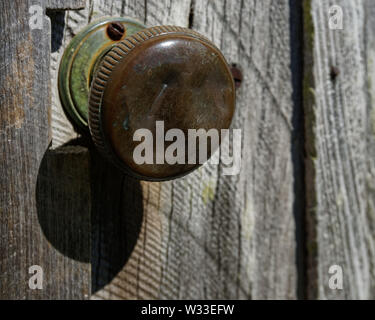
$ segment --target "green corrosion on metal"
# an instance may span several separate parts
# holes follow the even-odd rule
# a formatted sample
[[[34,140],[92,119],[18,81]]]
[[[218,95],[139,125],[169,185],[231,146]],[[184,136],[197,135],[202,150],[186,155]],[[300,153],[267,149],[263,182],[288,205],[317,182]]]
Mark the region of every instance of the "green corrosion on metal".
[[[133,19],[125,17],[105,17],[91,23],[81,30],[72,40],[67,47],[63,55],[60,65],[58,79],[58,85],[60,97],[64,109],[74,123],[81,129],[88,130],[88,102],[91,80],[95,69],[99,62],[108,51],[117,43],[126,37],[146,28],[144,24]],[[122,38],[116,41],[110,39],[107,33],[107,26],[113,22],[119,22],[123,24],[125,32]]]

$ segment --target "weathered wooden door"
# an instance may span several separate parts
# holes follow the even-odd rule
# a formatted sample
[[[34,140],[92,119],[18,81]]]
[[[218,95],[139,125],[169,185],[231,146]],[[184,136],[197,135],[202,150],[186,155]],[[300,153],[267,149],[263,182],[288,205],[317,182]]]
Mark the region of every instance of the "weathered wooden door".
[[[281,299],[312,298],[375,298],[375,248],[374,199],[375,151],[373,106],[375,37],[375,3],[370,0],[305,0],[154,0],[47,0],[2,0],[0,4],[0,106],[0,299]],[[77,134],[63,112],[57,88],[57,72],[62,53],[73,36],[88,23],[102,16],[129,16],[140,20],[149,26],[168,24],[189,27],[208,37],[221,49],[228,62],[237,65],[244,75],[237,96],[236,112],[232,127],[242,129],[242,160],[240,175],[223,176],[221,166],[207,164],[186,177],[167,182],[149,182],[139,181],[122,174],[97,153],[89,138]],[[343,288],[331,288],[329,282],[333,265],[343,269]],[[330,12],[332,5],[338,5],[343,14],[343,28],[332,28],[330,19],[340,11]],[[43,272],[43,289],[30,288],[29,281],[39,266]],[[39,12],[43,15],[42,26],[31,28],[32,16]]]

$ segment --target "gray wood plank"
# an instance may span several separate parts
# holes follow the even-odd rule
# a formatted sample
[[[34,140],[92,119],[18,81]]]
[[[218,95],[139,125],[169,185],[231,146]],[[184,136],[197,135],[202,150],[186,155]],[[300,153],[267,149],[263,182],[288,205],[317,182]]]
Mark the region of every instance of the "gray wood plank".
[[[38,220],[38,225],[34,226],[35,230],[41,229],[43,235],[38,246],[38,259],[41,265],[45,265],[45,289],[39,298],[72,299],[88,299],[91,293],[91,193],[89,167],[90,165],[88,148],[77,146],[64,146],[55,150],[48,150],[45,154],[39,169],[36,191],[36,196]]]
[[[337,1],[323,1],[313,0],[305,2],[305,37],[306,41],[305,56],[306,77],[304,86],[307,129],[306,133],[307,147],[307,173],[309,237],[309,254],[308,293],[310,298],[329,299],[371,299],[375,298],[374,281],[375,250],[374,227],[374,163],[373,98],[374,91],[373,82],[374,26],[374,2],[341,0]],[[339,5],[343,11],[343,30],[329,28],[329,9],[331,5]],[[334,290],[329,287],[329,279],[334,274],[329,274],[329,268],[333,265],[339,265],[343,271],[343,290]]]
[[[33,4],[39,5],[44,13],[43,1],[7,1],[0,2],[0,23],[2,50],[0,57],[0,102],[2,109],[0,116],[0,191],[0,299],[41,299],[54,298],[59,299],[87,297],[90,290],[89,263],[80,263],[57,252],[50,242],[53,238],[57,239],[57,234],[51,235],[51,239],[45,238],[45,233],[55,229],[54,222],[64,222],[65,232],[69,233],[71,224],[62,217],[57,217],[58,211],[54,206],[57,200],[63,200],[62,208],[66,208],[67,217],[71,217],[76,209],[70,207],[71,192],[64,183],[83,176],[78,176],[77,162],[87,163],[85,170],[81,174],[87,173],[88,157],[79,155],[80,160],[73,156],[73,168],[67,158],[54,158],[50,161],[45,153],[48,148],[50,140],[49,118],[50,114],[50,86],[49,79],[50,51],[50,20],[42,14],[42,29],[31,29],[29,8]],[[43,289],[31,290],[28,285],[30,276],[28,268],[34,265],[42,267],[44,274]],[[60,241],[65,241],[63,248],[73,246],[61,232]],[[87,210],[82,210],[80,217],[87,222]],[[79,183],[73,180],[77,187],[89,184],[84,179]],[[88,249],[88,242],[83,241],[81,249]],[[67,177],[60,177],[61,172],[68,173]],[[86,232],[85,224],[82,224],[82,233]],[[47,171],[43,172],[44,164],[47,164]],[[59,164],[55,169],[51,164]],[[60,184],[55,183],[59,178]],[[37,188],[38,181],[41,188]]]
[[[207,172],[206,181],[215,180],[214,194],[211,208],[202,209],[206,214],[197,215],[195,223],[202,225],[204,230],[208,231],[205,237],[205,246],[217,260],[212,263],[205,276],[208,280],[210,297],[221,298],[288,299],[296,298],[296,289],[297,273],[295,261],[295,224],[293,214],[293,177],[291,153],[293,103],[291,99],[292,91],[290,33],[289,19],[290,15],[289,1],[196,1],[192,27],[212,39],[224,53],[230,63],[235,63],[243,70],[244,80],[237,94],[237,109],[233,124],[233,128],[241,128],[243,133],[242,152],[242,168],[239,176],[223,176],[220,167],[215,175]]]
[[[58,10],[82,9],[85,7],[86,1],[87,0],[47,0],[45,6],[47,9]]]

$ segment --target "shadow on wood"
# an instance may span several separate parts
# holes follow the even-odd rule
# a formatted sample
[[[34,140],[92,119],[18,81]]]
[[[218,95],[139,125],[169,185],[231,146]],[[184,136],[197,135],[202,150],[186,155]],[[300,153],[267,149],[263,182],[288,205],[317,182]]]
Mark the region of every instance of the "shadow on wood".
[[[94,293],[110,282],[124,266],[127,263],[130,256],[138,239],[143,219],[143,197],[140,182],[124,174],[111,164],[101,157],[93,147],[90,149],[91,159],[91,180],[92,212],[91,216],[92,222],[92,293]]]
[[[89,155],[87,148],[79,146],[64,146],[55,150],[47,150],[44,156],[39,169],[36,191],[37,209],[39,223],[46,238],[54,247],[64,255],[75,260],[83,262],[90,262],[90,232],[91,228],[90,209],[91,205],[90,202]]]
[[[80,262],[91,263],[91,292],[95,292],[111,281],[126,263],[137,241],[142,223],[143,211],[142,193],[139,182],[125,175],[102,158],[91,146],[87,148],[81,140],[74,140],[63,146],[54,150],[49,150],[45,153],[39,170],[36,191],[37,206],[39,223],[44,235],[54,248],[65,256]]]
[[[61,11],[47,10],[46,14],[50,18],[51,22],[51,52],[53,53],[59,50],[62,45],[64,36],[65,18],[65,11]]]

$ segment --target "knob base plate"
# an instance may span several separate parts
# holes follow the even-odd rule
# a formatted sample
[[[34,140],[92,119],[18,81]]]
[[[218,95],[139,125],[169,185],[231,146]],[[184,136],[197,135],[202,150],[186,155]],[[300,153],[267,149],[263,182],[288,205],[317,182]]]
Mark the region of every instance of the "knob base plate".
[[[134,19],[126,17],[104,17],[89,24],[74,37],[66,48],[60,63],[58,78],[58,84],[60,99],[64,109],[70,119],[76,124],[78,129],[82,129],[87,132],[88,130],[88,104],[91,81],[93,77],[94,71],[103,56],[117,43],[127,37],[137,32],[146,28],[144,24]],[[121,23],[126,30],[119,40],[112,40],[108,33],[108,26],[114,22]]]

